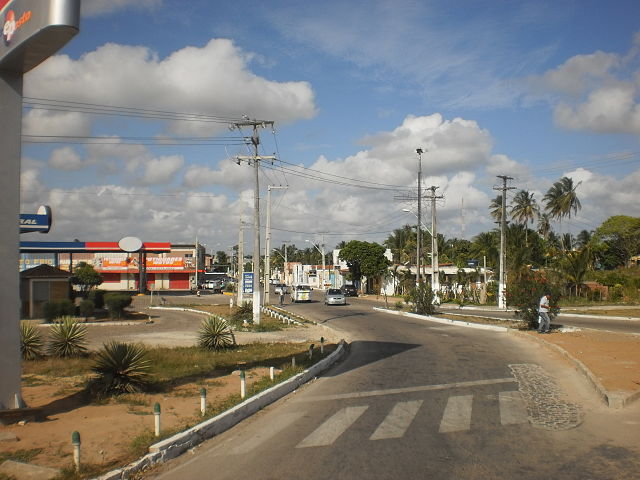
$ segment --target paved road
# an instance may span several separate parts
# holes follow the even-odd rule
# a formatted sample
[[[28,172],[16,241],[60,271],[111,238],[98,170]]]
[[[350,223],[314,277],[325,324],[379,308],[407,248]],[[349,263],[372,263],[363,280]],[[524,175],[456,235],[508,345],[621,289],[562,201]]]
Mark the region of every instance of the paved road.
[[[536,479],[545,478],[582,479],[634,478],[640,468],[640,443],[637,433],[640,423],[640,407],[612,413],[600,404],[592,391],[556,356],[520,337],[441,324],[372,312],[370,305],[354,300],[346,307],[327,307],[318,302],[289,306],[293,310],[349,333],[352,342],[349,357],[322,377],[198,448],[193,454],[186,455],[162,467],[153,477],[164,480],[200,478],[219,479],[397,479]]]
[[[573,315],[567,313],[557,317],[551,322],[555,325],[561,325],[569,327],[588,328],[623,333],[631,333],[640,334],[640,320],[636,320],[605,318],[598,318],[597,316]],[[449,312],[462,314],[486,316],[501,318],[514,318],[513,312],[509,312],[481,309],[475,309],[472,307],[465,307],[462,309],[455,307],[440,307],[441,312]]]

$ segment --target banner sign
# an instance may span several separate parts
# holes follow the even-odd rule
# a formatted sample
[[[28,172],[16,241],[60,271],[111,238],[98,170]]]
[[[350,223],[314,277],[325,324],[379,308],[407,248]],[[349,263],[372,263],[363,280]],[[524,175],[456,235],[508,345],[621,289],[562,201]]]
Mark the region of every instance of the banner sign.
[[[242,292],[246,294],[250,294],[253,293],[254,287],[254,282],[253,273],[251,272],[244,272],[243,277]]]
[[[147,271],[177,270],[185,270],[185,259],[182,257],[170,257],[164,258],[152,257],[146,259],[146,267]]]

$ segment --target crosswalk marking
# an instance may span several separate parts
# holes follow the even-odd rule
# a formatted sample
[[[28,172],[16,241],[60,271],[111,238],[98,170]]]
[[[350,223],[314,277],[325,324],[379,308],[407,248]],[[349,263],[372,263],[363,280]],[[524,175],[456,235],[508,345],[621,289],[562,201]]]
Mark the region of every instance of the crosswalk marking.
[[[415,400],[417,401],[398,402],[372,435],[369,439],[374,440],[394,438],[401,438],[415,417],[419,409],[423,402],[422,400]]]
[[[470,427],[473,395],[466,395],[464,396],[453,396],[449,397],[440,425],[439,433],[445,433],[468,430]]]
[[[529,422],[525,404],[519,391],[506,391],[499,393],[499,406],[501,422],[502,425],[520,424]]]
[[[283,430],[292,424],[300,418],[304,416],[304,412],[295,412],[282,415],[278,417],[272,422],[269,423],[269,427],[267,428],[260,429],[258,434],[248,439],[241,444],[232,449],[231,454],[237,455],[249,453],[250,452],[264,442],[270,439]]]
[[[357,406],[355,407],[347,407],[340,410],[326,421],[319,427],[302,441],[298,444],[296,448],[300,448],[330,445],[345,431],[367,410],[368,406]]]

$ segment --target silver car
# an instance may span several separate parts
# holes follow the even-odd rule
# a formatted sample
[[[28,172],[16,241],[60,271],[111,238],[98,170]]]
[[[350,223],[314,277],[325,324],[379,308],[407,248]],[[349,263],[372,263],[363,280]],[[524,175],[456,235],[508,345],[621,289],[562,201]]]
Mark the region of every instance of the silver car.
[[[326,292],[324,301],[325,305],[346,305],[346,298],[343,292],[339,289],[328,289]]]

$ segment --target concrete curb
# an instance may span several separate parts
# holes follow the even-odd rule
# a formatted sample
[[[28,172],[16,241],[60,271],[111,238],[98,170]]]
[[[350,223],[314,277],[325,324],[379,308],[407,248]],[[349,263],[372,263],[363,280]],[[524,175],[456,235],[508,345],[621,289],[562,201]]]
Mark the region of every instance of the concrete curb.
[[[541,338],[539,338],[505,327],[492,326],[452,320],[445,320],[423,315],[419,315],[406,312],[390,311],[383,308],[373,307],[374,310],[397,315],[407,316],[412,318],[416,318],[438,323],[449,324],[472,328],[505,332],[517,335],[525,336],[539,342],[543,345],[555,350],[573,363],[575,369],[585,377],[608,407],[618,409],[623,408],[640,398],[640,391],[629,394],[622,392],[608,392],[593,373],[579,360],[560,347]]]
[[[576,314],[573,314],[569,312],[565,313],[557,313],[557,317],[581,317],[591,319],[619,320],[632,321],[640,321],[640,318],[634,317],[615,316],[607,315]]]
[[[592,386],[603,401],[608,407],[616,409],[624,408],[640,398],[640,391],[629,394],[621,391],[613,392],[607,391],[594,374],[589,369],[586,365],[562,348],[552,343],[540,338],[520,332],[514,330],[512,333],[518,335],[525,336],[534,340],[546,347],[556,351],[572,362],[576,370],[583,375]]]
[[[408,312],[393,311],[377,307],[373,307],[373,310],[391,314],[424,320],[436,323],[460,326],[484,330],[490,330],[502,332],[508,332],[510,328],[491,325],[477,324],[474,323],[448,319],[442,319],[426,315],[421,315]]]
[[[124,479],[135,473],[178,456],[187,450],[210,438],[222,433],[253,414],[297,389],[302,385],[317,376],[338,361],[346,354],[348,345],[345,341],[341,340],[336,350],[330,355],[303,372],[285,381],[246,400],[240,404],[221,414],[175,435],[150,446],[149,453],[140,459],[124,467],[112,471],[95,478],[94,480],[109,480]]]

